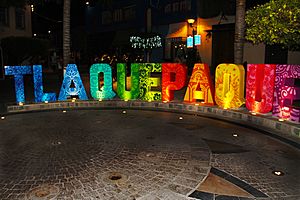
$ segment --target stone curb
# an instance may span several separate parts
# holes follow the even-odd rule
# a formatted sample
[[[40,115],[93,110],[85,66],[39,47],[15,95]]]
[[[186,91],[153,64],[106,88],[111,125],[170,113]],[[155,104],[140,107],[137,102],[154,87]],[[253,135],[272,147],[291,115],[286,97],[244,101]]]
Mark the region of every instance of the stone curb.
[[[284,121],[282,122],[270,115],[251,115],[247,110],[227,110],[219,108],[215,106],[201,106],[192,104],[177,102],[170,102],[166,103],[160,102],[128,101],[115,100],[103,101],[87,101],[75,100],[77,102],[65,101],[50,103],[40,103],[21,105],[23,106],[15,105],[11,105],[7,106],[7,113],[9,114],[29,112],[68,109],[118,109],[122,108],[164,111],[192,114],[223,120],[249,127],[258,130],[268,132],[268,135],[272,136],[295,147],[300,149],[300,124]]]

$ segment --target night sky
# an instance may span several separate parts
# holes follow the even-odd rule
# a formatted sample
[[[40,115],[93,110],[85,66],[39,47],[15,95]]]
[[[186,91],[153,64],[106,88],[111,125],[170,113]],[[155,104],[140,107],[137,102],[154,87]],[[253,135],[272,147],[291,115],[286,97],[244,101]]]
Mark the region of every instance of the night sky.
[[[33,29],[33,33],[47,35],[49,29],[52,33],[56,31],[61,31],[62,29],[63,7],[63,5],[55,2],[47,2],[43,5],[35,6],[35,11],[32,16]],[[74,28],[81,27],[85,25],[85,12],[86,6],[84,0],[78,0],[72,1],[71,8],[71,27]],[[247,9],[251,8],[258,4],[262,4],[267,2],[270,0],[247,0]],[[234,0],[228,0],[229,3],[234,3]]]
[[[62,30],[63,9],[63,5],[52,2],[48,2],[43,5],[40,5],[36,6],[34,11],[32,15],[32,19],[33,33],[41,34],[46,35],[50,29],[53,32]],[[71,8],[71,27],[74,28],[82,26],[84,26],[85,22],[85,7],[86,9],[85,1],[72,1]]]

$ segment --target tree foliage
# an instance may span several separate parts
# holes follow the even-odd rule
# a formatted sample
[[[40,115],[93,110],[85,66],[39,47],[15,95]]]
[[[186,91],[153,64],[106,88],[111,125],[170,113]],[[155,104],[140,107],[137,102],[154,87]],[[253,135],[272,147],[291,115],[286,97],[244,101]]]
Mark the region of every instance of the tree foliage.
[[[253,9],[248,11],[246,15],[246,22],[247,26],[246,33],[246,39],[254,43],[254,44],[263,43],[270,45],[278,44],[290,50],[300,50],[300,0],[271,0],[270,2],[263,5],[258,6]]]

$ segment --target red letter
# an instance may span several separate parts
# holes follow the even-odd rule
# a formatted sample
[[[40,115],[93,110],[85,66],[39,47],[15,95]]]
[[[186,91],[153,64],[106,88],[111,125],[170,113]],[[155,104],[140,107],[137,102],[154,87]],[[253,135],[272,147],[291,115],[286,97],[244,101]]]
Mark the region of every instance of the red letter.
[[[185,65],[177,63],[163,63],[162,66],[162,100],[165,101],[170,101],[174,99],[174,90],[180,90],[185,85],[187,74],[187,68]]]
[[[260,64],[249,64],[247,67],[247,71],[246,94],[246,106],[249,111],[261,113],[267,113],[271,111],[273,102],[274,91],[275,77],[275,73],[276,65]]]

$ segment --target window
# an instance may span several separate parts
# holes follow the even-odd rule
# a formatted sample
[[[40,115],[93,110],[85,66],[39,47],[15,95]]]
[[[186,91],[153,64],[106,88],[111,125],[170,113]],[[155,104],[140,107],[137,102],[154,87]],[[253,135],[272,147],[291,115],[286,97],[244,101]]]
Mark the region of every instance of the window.
[[[178,12],[179,10],[179,4],[180,6],[179,2],[175,2],[177,3],[173,3],[173,12]]]
[[[102,24],[104,25],[111,24],[112,20],[112,15],[110,11],[106,11],[102,12]]]
[[[172,5],[171,4],[167,4],[165,7],[164,11],[165,13],[169,13],[172,12]]]
[[[180,2],[180,10],[183,11],[190,11],[191,9],[191,1],[189,0],[184,0]]]
[[[0,26],[7,26],[9,25],[8,20],[8,8],[6,8],[0,7]]]
[[[127,21],[134,19],[136,14],[136,6],[132,5],[134,6],[130,6],[123,8],[124,16],[124,20]]]
[[[25,29],[25,12],[24,10],[20,8],[16,8],[16,13],[15,11],[16,15],[16,29]]]
[[[122,9],[117,9],[115,10],[114,11],[113,16],[113,20],[114,22],[118,22],[122,21],[123,16],[122,18],[122,16],[123,12],[122,14]]]

